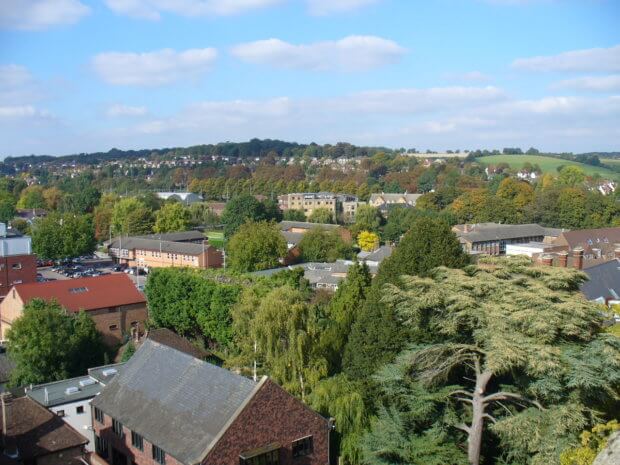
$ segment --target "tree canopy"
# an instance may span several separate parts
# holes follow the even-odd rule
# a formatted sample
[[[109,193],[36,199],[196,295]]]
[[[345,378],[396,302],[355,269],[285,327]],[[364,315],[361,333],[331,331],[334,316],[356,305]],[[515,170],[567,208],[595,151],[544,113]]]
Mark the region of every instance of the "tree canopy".
[[[304,234],[298,245],[301,255],[301,259],[306,262],[332,262],[341,258],[351,258],[353,251],[351,245],[343,240],[339,231],[335,230],[329,231],[319,226],[317,226]]]
[[[249,272],[278,267],[279,260],[285,256],[287,251],[287,244],[279,229],[275,224],[264,221],[258,222],[249,221],[241,226],[231,238],[227,245],[228,261],[230,268],[236,271],[243,272]]]

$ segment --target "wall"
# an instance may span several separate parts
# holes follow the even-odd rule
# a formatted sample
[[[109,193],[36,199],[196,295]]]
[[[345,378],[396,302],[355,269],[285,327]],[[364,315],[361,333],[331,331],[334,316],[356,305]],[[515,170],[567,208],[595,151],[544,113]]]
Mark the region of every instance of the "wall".
[[[329,463],[329,442],[328,421],[301,402],[287,393],[280,387],[268,379],[241,413],[233,422],[207,456],[204,465],[239,465],[239,454],[274,443],[281,444],[280,465],[325,465]],[[309,435],[313,436],[314,452],[310,455],[293,459],[292,454],[292,442]]]
[[[18,293],[13,290],[12,289],[0,304],[0,339],[5,342],[6,338],[6,334],[13,322],[22,315],[24,305]]]
[[[91,399],[85,399],[78,401],[54,406],[47,408],[52,412],[56,414],[60,411],[64,411],[64,414],[61,418],[81,434],[87,438],[89,442],[85,447],[90,452],[94,451],[94,434],[92,430],[92,410],[90,405]],[[84,410],[84,413],[80,414],[77,413],[77,407],[81,406]]]
[[[137,322],[136,329],[142,335],[145,329],[144,323],[148,318],[148,313],[146,303],[141,303],[125,306],[108,308],[91,311],[88,312],[94,322],[97,329],[103,336],[104,343],[109,346],[113,346],[121,342],[124,335],[131,335],[133,326],[132,323]],[[110,328],[115,325],[115,329]]]
[[[102,424],[95,420],[93,415],[93,420],[94,434],[108,440],[110,449],[108,453],[108,458],[105,460],[98,456],[94,463],[112,463],[112,448],[116,449],[127,457],[127,465],[131,465],[132,461],[139,465],[159,465],[156,461],[152,459],[152,445],[145,437],[143,440],[143,450],[141,451],[131,445],[131,430],[123,425],[123,430],[124,434],[122,438],[118,437],[112,430],[112,419],[109,415],[104,415],[104,423]],[[166,465],[185,465],[167,454],[166,455]]]
[[[0,296],[5,296],[14,284],[36,282],[37,267],[36,266],[36,255],[14,255],[16,256],[0,257]]]

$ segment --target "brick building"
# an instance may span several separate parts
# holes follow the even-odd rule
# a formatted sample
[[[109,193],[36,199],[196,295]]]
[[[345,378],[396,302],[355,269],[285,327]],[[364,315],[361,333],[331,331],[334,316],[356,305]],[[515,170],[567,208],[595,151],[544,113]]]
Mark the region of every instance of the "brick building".
[[[20,234],[15,231],[7,229],[5,223],[0,223],[0,298],[4,297],[7,293],[11,286],[16,284],[36,282],[36,257],[32,252],[31,238]]]
[[[326,209],[331,212],[334,220],[338,219],[348,223],[354,220],[357,208],[360,203],[356,196],[345,194],[337,194],[326,192],[321,192],[317,193],[291,193],[278,196],[278,203],[279,207],[282,211],[291,210],[299,210],[304,212],[307,218],[317,209],[320,208]]]
[[[72,314],[84,310],[91,316],[97,328],[102,333],[105,344],[113,346],[121,342],[124,336],[144,332],[144,324],[148,317],[145,297],[125,273],[85,278],[54,281],[41,283],[19,284],[13,287],[0,305],[0,332],[2,340],[6,340],[7,331],[23,313],[24,307],[31,299],[55,300]]]
[[[543,243],[552,243],[563,231],[555,228],[548,228],[535,224],[509,224],[487,223],[480,223],[478,224],[463,224],[453,226],[452,230],[457,236],[465,252],[472,254],[503,255],[506,253],[506,246],[512,244]]]
[[[49,465],[84,465],[86,456],[85,446],[89,441],[56,415],[40,405],[29,397],[13,398],[6,394],[2,394],[3,398],[0,406],[2,417],[6,419],[6,425],[2,432],[4,450],[0,459],[0,463],[6,464]]]
[[[196,231],[162,234],[156,234],[145,236],[117,237],[108,244],[108,253],[116,262],[126,264],[132,267],[137,266],[146,268],[159,267],[221,268],[223,264],[223,257],[222,252],[209,245],[203,234]]]
[[[231,465],[327,465],[329,461],[329,438],[330,422],[287,393],[266,377],[257,382],[198,359],[172,347],[147,338],[129,361],[122,372],[92,401],[97,454],[91,458],[94,465],[194,465],[198,464]]]

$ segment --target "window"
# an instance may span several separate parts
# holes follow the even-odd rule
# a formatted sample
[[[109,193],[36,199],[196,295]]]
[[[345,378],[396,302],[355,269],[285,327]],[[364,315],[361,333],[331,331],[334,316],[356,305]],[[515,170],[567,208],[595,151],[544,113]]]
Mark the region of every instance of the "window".
[[[292,443],[293,458],[305,456],[311,454],[313,450],[313,440],[312,436],[308,436],[297,440]]]
[[[114,324],[115,325],[110,325],[109,328],[109,330],[113,331],[118,330],[118,325]]]
[[[94,408],[94,416],[96,420],[97,421],[101,424],[104,424],[104,415],[102,411],[99,408],[95,407]]]
[[[113,431],[117,436],[122,437],[123,437],[123,427],[122,423],[115,419],[113,419],[112,422],[112,427]]]
[[[158,463],[162,465],[166,464],[165,463],[165,452],[161,449],[158,447],[154,445],[152,445],[152,458]]]
[[[242,454],[239,460],[239,465],[279,465],[279,449],[275,449],[264,453],[248,457],[246,457]]]
[[[13,284],[20,284],[24,281],[20,280],[15,280],[14,279]]]
[[[132,430],[131,435],[132,446],[136,448],[141,451],[143,451],[143,437],[137,433],[133,431]]]
[[[76,408],[76,414],[84,414],[84,406],[79,406],[77,407]]]
[[[98,436],[95,436],[95,447],[96,453],[100,456],[105,459],[108,457],[108,449],[109,451],[108,441]]]
[[[64,417],[65,415],[65,414],[64,410],[59,410],[55,413],[60,417]]]
[[[18,270],[22,269],[22,264],[20,263],[14,263],[16,264],[12,264],[12,269],[14,270]]]

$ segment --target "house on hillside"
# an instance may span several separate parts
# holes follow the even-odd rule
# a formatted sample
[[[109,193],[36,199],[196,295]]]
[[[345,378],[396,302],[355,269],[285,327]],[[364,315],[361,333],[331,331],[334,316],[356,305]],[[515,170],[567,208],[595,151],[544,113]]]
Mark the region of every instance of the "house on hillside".
[[[138,335],[144,332],[146,321],[148,317],[145,297],[125,273],[93,277],[14,285],[0,305],[0,332],[2,340],[6,340],[8,331],[16,320],[22,316],[25,305],[33,299],[55,300],[70,313],[76,313],[82,310],[88,313],[92,318],[105,343],[111,347],[123,341],[126,335]]]
[[[221,465],[325,465],[329,463],[329,442],[331,422],[309,408],[266,377],[255,381],[198,359],[182,351],[147,338],[125,366],[124,370],[92,401],[96,452],[91,458],[93,465],[135,464],[140,465],[192,465],[210,463]]]

